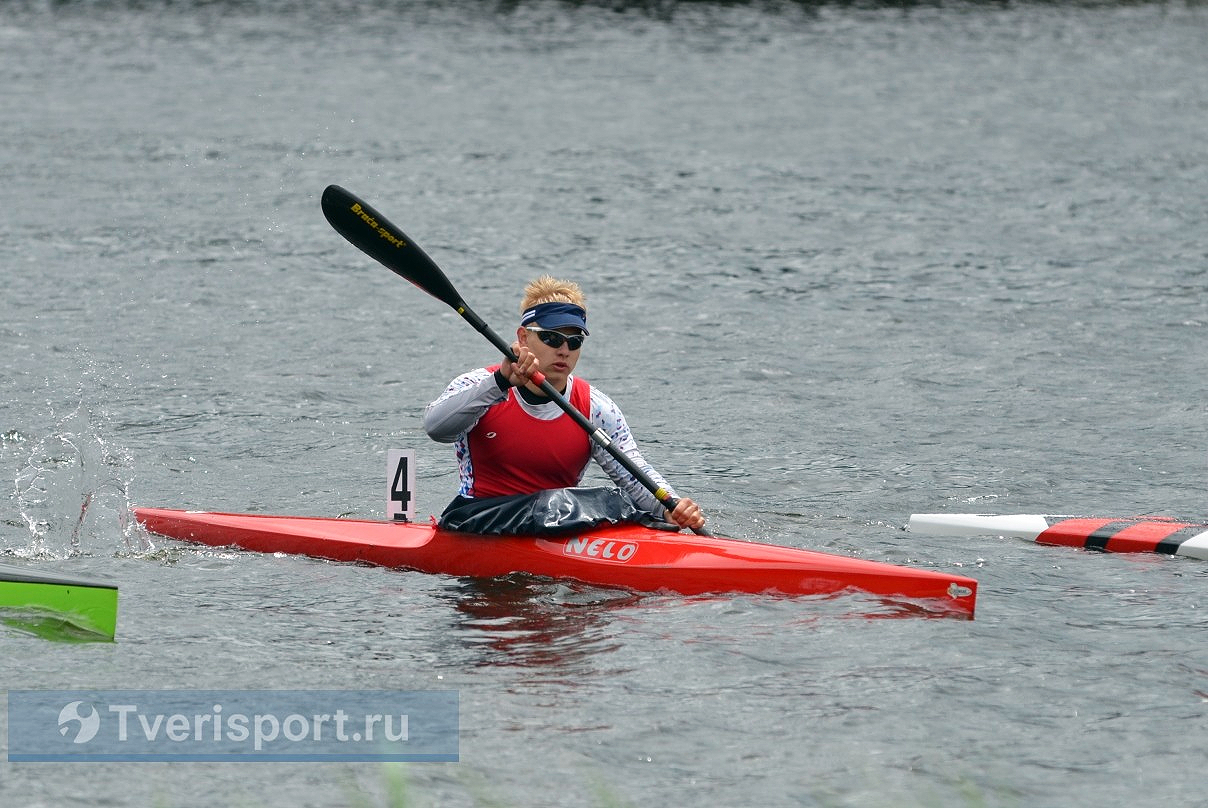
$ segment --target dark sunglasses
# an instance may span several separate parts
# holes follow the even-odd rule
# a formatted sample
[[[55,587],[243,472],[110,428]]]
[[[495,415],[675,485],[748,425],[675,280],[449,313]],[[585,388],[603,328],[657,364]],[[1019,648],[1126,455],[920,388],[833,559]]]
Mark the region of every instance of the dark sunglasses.
[[[580,349],[586,337],[581,334],[569,335],[553,330],[531,327],[526,327],[527,330],[536,334],[542,343],[554,349],[559,349],[565,341],[571,351],[576,351]]]

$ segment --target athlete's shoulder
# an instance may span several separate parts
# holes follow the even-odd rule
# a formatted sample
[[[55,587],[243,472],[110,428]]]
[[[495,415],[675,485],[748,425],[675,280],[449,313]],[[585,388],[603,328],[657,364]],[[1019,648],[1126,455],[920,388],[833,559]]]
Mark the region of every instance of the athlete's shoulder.
[[[620,408],[608,394],[598,387],[594,386],[590,386],[590,401],[592,406],[593,412],[606,412],[620,414]]]
[[[454,381],[466,381],[477,382],[493,374],[499,365],[477,368],[467,371],[458,376]]]
[[[493,374],[493,368],[477,368],[465,372],[454,378],[447,386],[445,392],[445,396],[454,393],[467,390],[469,388],[476,387]]]

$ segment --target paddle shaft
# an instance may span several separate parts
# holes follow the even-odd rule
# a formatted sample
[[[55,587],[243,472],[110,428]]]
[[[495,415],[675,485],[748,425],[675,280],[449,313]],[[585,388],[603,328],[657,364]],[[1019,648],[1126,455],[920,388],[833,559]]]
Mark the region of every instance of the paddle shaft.
[[[335,230],[355,246],[428,294],[448,304],[477,331],[489,340],[509,361],[516,362],[517,358],[511,347],[468,306],[437,264],[407,236],[373,208],[350,192],[336,185],[330,185],[324,191],[321,202],[324,215]],[[607,451],[630,474],[652,493],[668,511],[674,510],[679,501],[664,487],[658,484],[627,455],[619,449],[605,432],[594,425],[540,374],[536,373],[529,378],[589,435],[592,441]],[[709,535],[705,528],[695,529],[698,534]]]

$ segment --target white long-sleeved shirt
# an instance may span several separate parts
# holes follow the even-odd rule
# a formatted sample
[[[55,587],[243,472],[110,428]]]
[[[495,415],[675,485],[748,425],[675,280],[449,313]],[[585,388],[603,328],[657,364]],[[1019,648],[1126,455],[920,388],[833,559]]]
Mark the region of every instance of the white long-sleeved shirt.
[[[469,497],[474,489],[474,466],[469,447],[468,434],[491,406],[501,403],[510,395],[515,395],[521,407],[533,417],[542,420],[552,420],[565,414],[555,401],[533,405],[513,390],[501,390],[491,369],[480,368],[460,375],[451,382],[441,396],[426,407],[423,421],[425,430],[434,441],[454,444],[458,461],[460,479],[459,496]],[[659,486],[676,495],[664,478],[642,457],[622,412],[613,400],[595,386],[590,385],[590,420],[593,426],[603,431],[617,448]],[[631,498],[637,507],[659,518],[664,518],[664,506],[602,446],[591,440],[591,457],[615,484]],[[565,396],[569,400],[576,378],[569,376]],[[579,475],[580,481],[588,468],[586,464]]]

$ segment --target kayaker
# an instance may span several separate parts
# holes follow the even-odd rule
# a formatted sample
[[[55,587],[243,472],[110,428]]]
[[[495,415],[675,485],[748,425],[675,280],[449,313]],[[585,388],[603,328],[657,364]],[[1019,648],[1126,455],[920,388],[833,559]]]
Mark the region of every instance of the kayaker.
[[[702,528],[706,520],[697,504],[685,496],[671,513],[607,451],[599,445],[529,378],[538,371],[658,485],[674,493],[663,477],[642,457],[621,410],[604,392],[573,375],[588,333],[584,296],[578,284],[545,275],[526,285],[520,319],[512,349],[518,360],[472,370],[457,377],[424,412],[424,428],[434,441],[455,444],[460,474],[459,494],[445,510],[440,524],[451,529],[499,533],[553,532],[605,521],[665,521],[682,528]],[[615,490],[577,488],[593,459],[617,486]]]

